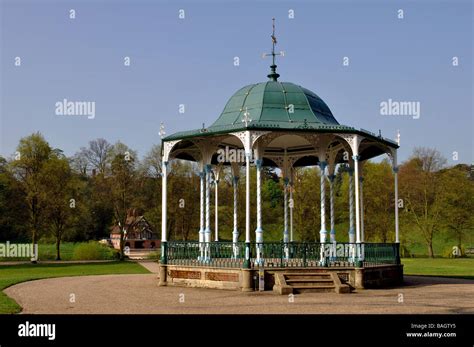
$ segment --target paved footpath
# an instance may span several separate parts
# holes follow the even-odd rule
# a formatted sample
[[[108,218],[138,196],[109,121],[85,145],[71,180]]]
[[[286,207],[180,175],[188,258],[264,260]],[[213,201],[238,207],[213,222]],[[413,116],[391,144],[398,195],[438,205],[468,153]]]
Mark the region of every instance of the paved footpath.
[[[294,296],[294,302],[290,302],[289,297],[275,294],[271,292],[253,293],[195,288],[169,287],[159,287],[155,268],[149,264],[143,264],[156,273],[140,275],[110,275],[54,278],[21,283],[5,289],[5,293],[17,301],[23,308],[23,313],[44,314],[70,313],[74,314],[93,313],[128,314],[162,314],[166,313],[185,314],[253,314],[257,313],[274,314],[293,314],[304,313],[308,314],[385,313],[415,314],[426,313],[474,313],[474,281],[468,280],[413,276],[405,276],[406,285],[398,288],[370,290],[364,290],[350,294],[320,293],[307,293]],[[70,302],[71,294],[75,294],[75,302]]]

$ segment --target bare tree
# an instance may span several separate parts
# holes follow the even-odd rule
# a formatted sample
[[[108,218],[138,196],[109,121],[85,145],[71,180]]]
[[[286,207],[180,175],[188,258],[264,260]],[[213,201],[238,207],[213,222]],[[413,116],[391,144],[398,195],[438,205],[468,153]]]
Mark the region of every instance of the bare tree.
[[[85,176],[90,169],[91,167],[87,155],[86,156],[87,149],[83,148],[80,151],[74,154],[70,161],[71,167],[74,171],[80,174]]]
[[[161,157],[161,145],[153,145],[153,146],[143,159],[143,163],[141,168],[147,176],[155,178],[161,177],[162,162]]]
[[[89,142],[89,148],[81,148],[81,152],[88,161],[92,168],[96,169],[100,174],[105,174],[110,155],[110,151],[112,147],[108,141],[102,138],[98,138]]]
[[[431,173],[436,172],[444,168],[447,162],[447,159],[443,157],[441,153],[437,150],[433,148],[419,147],[416,146],[410,159],[415,159],[419,161],[423,172]]]

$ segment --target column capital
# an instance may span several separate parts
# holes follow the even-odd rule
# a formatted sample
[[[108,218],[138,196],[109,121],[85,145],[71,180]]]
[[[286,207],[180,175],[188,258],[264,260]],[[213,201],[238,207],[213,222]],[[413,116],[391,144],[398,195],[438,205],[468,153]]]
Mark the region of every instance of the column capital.
[[[398,173],[399,169],[399,167],[397,166],[393,166],[392,169],[393,173],[396,173],[394,174]]]
[[[354,161],[359,161],[360,157],[359,155],[353,155],[352,158]]]
[[[290,181],[288,177],[284,177],[283,180],[285,186],[288,186]]]
[[[206,173],[210,173],[212,170],[212,165],[210,164],[206,164],[204,167],[204,169]]]
[[[261,170],[262,168],[263,160],[261,159],[256,159],[255,162],[257,170]]]
[[[327,166],[327,162],[325,161],[320,161],[319,164],[320,167],[323,171]]]
[[[329,175],[328,177],[331,183],[333,182],[336,176],[333,174]]]
[[[359,180],[362,184],[364,182],[364,178],[365,177],[361,176],[360,175]]]
[[[240,177],[238,176],[233,176],[232,179],[234,184],[236,185],[238,182]]]

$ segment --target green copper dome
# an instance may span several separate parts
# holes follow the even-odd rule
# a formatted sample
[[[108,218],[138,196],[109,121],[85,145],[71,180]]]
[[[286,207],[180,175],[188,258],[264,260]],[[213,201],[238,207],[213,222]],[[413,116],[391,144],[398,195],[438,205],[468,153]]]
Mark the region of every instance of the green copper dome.
[[[251,126],[257,126],[287,128],[296,128],[300,126],[304,126],[317,127],[327,125],[340,125],[332,114],[329,108],[323,100],[311,91],[293,83],[270,80],[270,81],[246,86],[237,91],[229,100],[220,116],[210,127],[211,129],[217,127],[240,126],[245,125],[245,117]],[[247,111],[247,117],[244,115]]]

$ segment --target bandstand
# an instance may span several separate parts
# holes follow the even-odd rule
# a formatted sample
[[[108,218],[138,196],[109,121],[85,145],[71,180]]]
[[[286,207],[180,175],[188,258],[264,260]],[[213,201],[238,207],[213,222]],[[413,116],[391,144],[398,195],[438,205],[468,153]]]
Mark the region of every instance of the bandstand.
[[[310,291],[334,291],[342,293],[356,289],[400,284],[403,279],[403,268],[400,263],[399,248],[397,161],[397,143],[374,133],[338,123],[326,103],[312,91],[291,82],[280,82],[275,63],[275,36],[273,32],[272,66],[266,82],[248,85],[240,89],[230,98],[218,119],[209,127],[196,130],[178,132],[162,139],[162,216],[160,285],[178,285],[251,291],[258,288],[275,291],[282,294]],[[392,163],[395,187],[395,239],[393,243],[365,243],[362,166],[368,159],[387,154]],[[198,163],[200,174],[200,229],[196,233],[197,241],[171,241],[167,239],[167,181],[169,162],[174,159],[188,160]],[[307,166],[320,170],[320,219],[319,242],[299,242],[293,238],[292,194],[294,168]],[[262,219],[262,168],[266,166],[278,168],[284,183],[284,222],[281,242],[266,242]],[[219,241],[217,211],[211,226],[211,184],[214,183],[215,206],[218,206],[218,181],[226,171],[232,175],[234,204],[232,242]],[[337,165],[342,165],[349,173],[349,192],[348,201],[349,217],[348,242],[338,242],[335,227],[334,194],[333,187]],[[238,230],[238,183],[243,167],[245,171],[245,230]],[[256,211],[251,210],[250,189],[256,190]],[[256,187],[250,184],[250,170],[256,170]],[[252,213],[256,218],[256,229],[251,231],[250,222]]]

